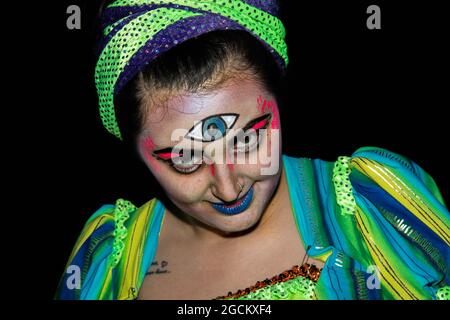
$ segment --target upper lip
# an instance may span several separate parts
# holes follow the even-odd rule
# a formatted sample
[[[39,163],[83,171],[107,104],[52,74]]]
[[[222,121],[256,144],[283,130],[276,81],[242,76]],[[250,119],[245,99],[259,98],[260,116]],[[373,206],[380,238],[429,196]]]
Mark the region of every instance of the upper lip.
[[[210,202],[214,205],[225,206],[232,206],[240,201],[247,196],[248,193],[253,186],[251,186],[241,197],[237,199],[230,202],[220,202],[222,203]]]

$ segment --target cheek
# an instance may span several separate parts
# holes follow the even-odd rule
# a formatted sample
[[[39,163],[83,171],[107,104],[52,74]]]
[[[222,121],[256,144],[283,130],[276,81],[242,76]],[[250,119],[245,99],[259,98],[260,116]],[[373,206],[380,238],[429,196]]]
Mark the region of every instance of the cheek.
[[[231,160],[228,153],[226,153],[226,163],[228,168],[231,172],[234,171],[234,164],[233,160]]]
[[[246,177],[249,180],[247,180],[250,184],[257,183],[259,190],[267,190],[271,188],[272,183],[276,183],[276,175],[269,175],[261,173],[261,169],[266,166],[260,165],[249,165],[242,167],[237,167],[238,172],[242,172],[241,175]]]
[[[279,129],[269,129],[271,130],[267,130],[266,136],[267,146],[264,150],[265,153],[266,151],[266,155],[271,157],[274,156],[279,156],[281,152],[281,130]],[[274,152],[273,156],[272,152]]]
[[[189,205],[196,204],[204,200],[208,190],[211,172],[209,168],[200,168],[201,172],[188,175],[179,174],[165,164],[161,164],[159,171],[151,171],[169,198],[174,202],[180,205]]]
[[[275,176],[276,176],[282,163],[281,155],[282,155],[280,129],[267,129],[265,133],[259,146],[257,158],[257,165],[249,165],[246,170],[249,170],[255,178],[256,180],[261,181],[270,179]],[[256,166],[256,170],[252,168]]]
[[[207,192],[207,184],[202,181],[198,181],[198,179],[194,179],[194,181],[189,181],[189,178],[182,179],[165,181],[161,183],[164,187],[165,191],[170,199],[176,203],[184,205],[194,205],[199,203],[203,201]]]

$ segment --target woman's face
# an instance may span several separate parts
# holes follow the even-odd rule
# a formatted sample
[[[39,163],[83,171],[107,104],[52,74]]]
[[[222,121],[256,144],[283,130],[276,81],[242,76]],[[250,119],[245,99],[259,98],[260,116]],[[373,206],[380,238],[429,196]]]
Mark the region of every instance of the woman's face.
[[[139,144],[139,151],[146,164],[164,189],[169,199],[186,214],[214,228],[227,233],[246,230],[259,221],[275,190],[280,178],[281,148],[281,137],[278,110],[275,98],[261,89],[260,85],[250,78],[244,79],[230,79],[218,89],[198,94],[181,94],[168,98],[164,106],[155,106],[147,116],[143,129],[138,138]]]

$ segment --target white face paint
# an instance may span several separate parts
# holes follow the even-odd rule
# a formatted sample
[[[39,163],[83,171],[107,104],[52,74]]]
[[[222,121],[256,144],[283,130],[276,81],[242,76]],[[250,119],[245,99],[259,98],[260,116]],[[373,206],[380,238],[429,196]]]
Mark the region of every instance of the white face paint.
[[[281,158],[281,137],[277,107],[274,98],[263,91],[256,81],[250,79],[237,82],[230,81],[221,88],[206,94],[190,94],[180,95],[167,102],[167,111],[164,116],[155,121],[149,116],[139,137],[140,152],[150,170],[159,182],[170,200],[186,214],[212,227],[225,232],[235,232],[245,230],[256,224],[263,214],[279,182],[281,172],[279,165]],[[190,149],[189,157],[181,160],[180,149],[184,158]]]

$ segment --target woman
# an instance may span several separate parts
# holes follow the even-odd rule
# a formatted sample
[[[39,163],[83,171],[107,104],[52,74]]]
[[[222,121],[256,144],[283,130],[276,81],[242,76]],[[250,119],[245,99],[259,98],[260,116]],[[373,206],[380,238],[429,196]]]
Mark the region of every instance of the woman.
[[[79,284],[70,272],[64,273],[57,295],[61,299],[200,299],[223,298],[248,299],[444,299],[449,297],[448,275],[449,213],[433,179],[416,164],[396,154],[377,148],[361,148],[350,157],[340,157],[336,162],[288,157],[281,154],[281,127],[278,105],[280,80],[288,63],[284,27],[277,17],[278,9],[275,1],[241,0],[179,1],[118,0],[112,2],[103,13],[104,32],[96,72],[96,80],[102,120],[107,130],[135,148],[164,191],[164,196],[150,201],[139,208],[121,198],[116,204],[102,207],[89,219],[69,259],[67,270],[79,270]]]

